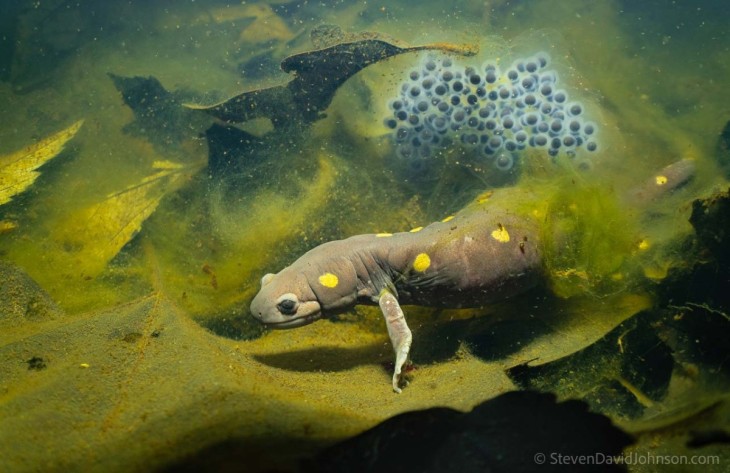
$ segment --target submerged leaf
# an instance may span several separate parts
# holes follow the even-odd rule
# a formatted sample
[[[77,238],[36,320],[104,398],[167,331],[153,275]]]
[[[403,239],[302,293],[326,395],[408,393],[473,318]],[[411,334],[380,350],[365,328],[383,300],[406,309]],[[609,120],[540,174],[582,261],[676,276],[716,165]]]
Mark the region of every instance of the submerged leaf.
[[[387,58],[408,52],[424,50],[438,50],[465,55],[472,55],[476,53],[476,47],[469,45],[457,45],[446,43],[436,43],[418,46],[398,45],[396,41],[376,33],[364,33],[357,35],[349,35],[335,36],[342,41],[317,50],[301,53],[285,58],[281,64],[282,71],[295,75],[293,79],[285,84],[264,89],[248,91],[218,104],[210,106],[185,105],[190,108],[204,111],[220,119],[230,122],[242,122],[259,117],[269,117],[276,128],[298,122],[313,122],[323,117],[322,112],[331,102],[337,89],[347,80],[365,67]],[[315,30],[312,37],[315,44],[322,44],[321,39],[314,35],[322,32]]]
[[[144,178],[139,182],[119,192],[111,194],[103,201],[82,209],[65,220],[57,231],[57,237],[64,247],[76,258],[80,272],[87,276],[93,276],[101,272],[108,263],[139,231],[143,223],[155,210],[164,196],[177,189],[187,175],[183,166],[167,161],[156,161],[154,167],[158,172]]]
[[[7,203],[16,195],[22,192],[32,185],[40,174],[38,168],[59,154],[69,140],[73,138],[83,124],[82,119],[67,128],[34,144],[8,155],[0,156],[0,205]]]

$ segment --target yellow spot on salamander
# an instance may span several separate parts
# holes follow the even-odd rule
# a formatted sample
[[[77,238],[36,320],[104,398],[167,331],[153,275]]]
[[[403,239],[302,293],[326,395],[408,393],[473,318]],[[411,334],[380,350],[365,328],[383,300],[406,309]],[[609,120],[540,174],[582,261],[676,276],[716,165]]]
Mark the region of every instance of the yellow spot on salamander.
[[[505,243],[510,241],[510,236],[506,229],[502,224],[498,224],[498,229],[493,231],[491,234],[492,238],[500,242]]]
[[[656,185],[660,186],[665,185],[668,181],[667,177],[663,175],[657,175],[655,179]]]
[[[390,233],[380,233],[376,234],[376,237],[390,237],[394,234]]]
[[[638,246],[638,249],[643,251],[649,249],[650,245],[650,244],[647,239],[643,239],[639,242]]]
[[[334,288],[338,285],[339,281],[337,276],[331,273],[325,273],[318,278],[320,284],[326,287],[330,288]]]
[[[448,222],[454,218],[454,216],[452,215],[450,216],[449,216],[443,219],[442,222],[444,223]]]
[[[414,233],[419,231],[423,229],[423,227],[421,226],[417,227],[416,227],[410,230],[411,233]]]
[[[414,269],[419,272],[423,272],[427,270],[430,266],[431,262],[430,257],[425,253],[421,253],[416,256],[413,265]]]

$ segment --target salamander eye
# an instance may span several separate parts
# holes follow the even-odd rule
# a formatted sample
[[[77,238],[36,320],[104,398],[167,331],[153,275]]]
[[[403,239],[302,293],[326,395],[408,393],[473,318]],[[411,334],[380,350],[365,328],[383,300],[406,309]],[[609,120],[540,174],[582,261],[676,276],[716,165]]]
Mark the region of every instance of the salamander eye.
[[[295,296],[291,294],[286,295],[281,297],[277,304],[277,308],[281,314],[286,315],[295,315],[297,311],[298,303]]]

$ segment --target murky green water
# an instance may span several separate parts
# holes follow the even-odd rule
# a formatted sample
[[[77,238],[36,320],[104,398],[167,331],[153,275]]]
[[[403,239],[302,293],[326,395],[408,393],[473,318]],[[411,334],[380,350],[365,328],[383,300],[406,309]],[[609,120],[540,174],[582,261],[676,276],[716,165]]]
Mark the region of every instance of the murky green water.
[[[582,399],[631,431],[677,411],[678,419],[720,400],[727,386],[727,353],[702,359],[669,354],[661,360],[644,355],[657,345],[692,350],[657,328],[666,322],[699,315],[690,308],[703,306],[727,334],[727,305],[690,294],[666,297],[677,286],[666,282],[707,257],[695,246],[689,221],[693,200],[727,188],[728,156],[722,152],[721,133],[730,118],[730,17],[724,2],[455,1],[445,2],[4,2],[0,23],[0,261],[16,267],[39,284],[37,288],[6,268],[5,312],[0,312],[0,461],[3,471],[156,469],[206,448],[235,440],[252,457],[251,469],[263,469],[292,438],[299,442],[277,466],[290,468],[293,459],[405,410],[446,405],[462,409],[521,386],[557,392],[561,397]],[[451,215],[483,192],[502,187],[538,186],[551,234],[579,235],[548,257],[548,283],[538,292],[482,310],[439,311],[410,309],[408,316],[415,333],[413,357],[418,369],[401,397],[389,392],[388,372],[379,365],[391,361],[391,349],[379,313],[359,307],[356,314],[294,331],[265,333],[248,312],[248,306],[266,272],[276,272],[319,243],[356,234],[405,231]],[[273,87],[292,79],[278,67],[287,56],[322,48],[312,43],[309,31],[322,24],[337,24],[346,33],[375,32],[402,46],[444,43],[469,46],[475,56],[422,50],[374,61],[339,86],[318,117],[279,97],[258,118],[231,126],[186,105],[209,106],[250,90]],[[630,190],[654,179],[661,186],[659,170],[682,159],[694,160],[695,177],[680,189],[647,203]],[[507,76],[516,61],[545,57],[546,83],[568,95],[564,106],[521,80],[529,76],[524,60],[516,83]],[[581,132],[530,131],[522,144],[505,116],[527,129],[530,112],[549,127],[560,112],[561,127],[574,118]],[[435,88],[452,61],[470,92],[442,97],[449,111],[439,109]],[[543,370],[525,380],[504,370],[540,357]],[[685,447],[673,439],[641,440],[637,451]],[[401,119],[393,102],[428,103]],[[714,337],[700,324],[696,344],[713,344]],[[515,197],[515,206],[527,215],[540,207]],[[494,64],[499,79],[488,84],[484,65]],[[502,99],[489,98],[499,87],[515,87]],[[567,381],[580,366],[591,366],[574,384]],[[621,345],[629,333],[640,333],[633,347]],[[424,87],[430,60],[436,84]],[[527,96],[553,105],[545,114]],[[637,318],[651,308],[675,312]],[[489,118],[478,113],[491,102],[497,105]],[[18,159],[41,158],[35,165],[13,165]],[[466,66],[481,75],[470,85]]]

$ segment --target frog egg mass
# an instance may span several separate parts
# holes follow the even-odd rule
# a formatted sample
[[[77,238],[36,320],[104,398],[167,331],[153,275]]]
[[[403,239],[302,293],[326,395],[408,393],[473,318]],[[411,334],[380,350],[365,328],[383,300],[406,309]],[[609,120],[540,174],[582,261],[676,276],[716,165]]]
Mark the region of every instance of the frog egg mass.
[[[437,158],[439,150],[457,143],[470,150],[469,158],[480,164],[488,163],[500,171],[509,171],[519,163],[522,151],[529,147],[542,150],[552,157],[564,154],[573,158],[580,149],[592,154],[599,149],[596,124],[586,118],[584,104],[572,99],[559,82],[557,73],[549,68],[551,61],[546,53],[538,53],[531,57],[516,60],[504,70],[493,61],[484,63],[479,67],[459,65],[450,58],[426,57],[419,67],[408,72],[407,79],[401,84],[399,96],[389,101],[388,106],[390,114],[383,123],[390,130],[398,158],[408,160],[408,167],[415,171],[428,166],[428,161]]]

